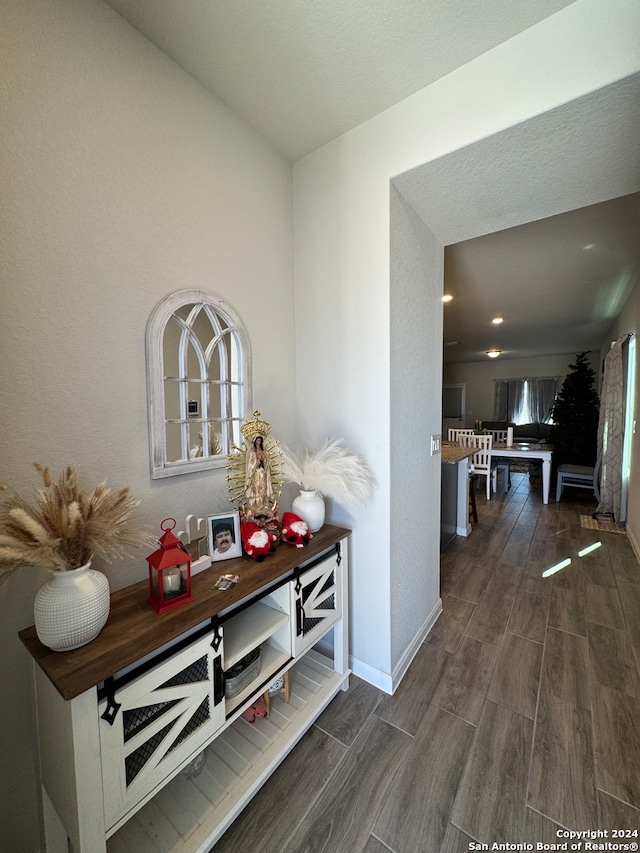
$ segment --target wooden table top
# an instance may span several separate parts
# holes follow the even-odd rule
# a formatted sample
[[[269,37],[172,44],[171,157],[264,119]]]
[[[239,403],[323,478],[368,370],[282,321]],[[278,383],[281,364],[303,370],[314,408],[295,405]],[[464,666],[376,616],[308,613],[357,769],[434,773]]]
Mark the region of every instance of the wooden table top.
[[[350,534],[349,529],[325,524],[302,549],[282,542],[275,552],[259,563],[246,556],[217,562],[192,578],[193,601],[160,616],[148,603],[149,583],[145,580],[114,592],[111,596],[111,608],[107,623],[96,639],[80,648],[64,652],[54,652],[39,642],[34,625],[19,632],[20,638],[37,663],[65,700],[72,699],[189,630],[291,572],[302,563],[312,559]],[[219,575],[228,573],[240,575],[236,586],[228,590],[218,590],[213,586]]]

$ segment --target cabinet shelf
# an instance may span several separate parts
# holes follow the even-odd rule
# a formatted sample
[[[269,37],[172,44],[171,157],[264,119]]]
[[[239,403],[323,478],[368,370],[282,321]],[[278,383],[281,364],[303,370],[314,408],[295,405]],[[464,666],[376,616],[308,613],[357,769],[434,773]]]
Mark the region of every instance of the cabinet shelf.
[[[224,625],[224,637],[225,643],[224,666],[226,671],[235,664],[253,649],[275,634],[281,626],[289,624],[289,617],[287,613],[282,612],[262,603],[258,603],[228,620]]]
[[[290,655],[281,652],[269,645],[265,644],[262,648],[261,655],[261,667],[260,672],[252,682],[235,696],[226,699],[225,704],[227,717],[229,717],[250,697],[254,694],[259,685],[264,684],[271,676],[275,676],[278,672],[286,663],[290,659]]]
[[[335,673],[332,660],[312,649],[290,669],[291,700],[286,704],[279,694],[272,698],[269,719],[258,718],[252,725],[242,715],[220,734],[205,751],[206,761],[202,773],[191,779],[179,774],[107,841],[107,853],[138,853],[149,850],[159,853],[205,853],[221,836],[247,803],[321,712],[348,680],[348,673]]]

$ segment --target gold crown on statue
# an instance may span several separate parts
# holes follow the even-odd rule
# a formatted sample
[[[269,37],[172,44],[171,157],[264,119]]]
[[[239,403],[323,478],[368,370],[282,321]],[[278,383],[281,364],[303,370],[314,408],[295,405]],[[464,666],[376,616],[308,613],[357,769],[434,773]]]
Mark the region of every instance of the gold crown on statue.
[[[253,420],[245,422],[241,429],[242,434],[250,444],[254,438],[259,435],[265,438],[271,430],[270,424],[264,420],[260,420],[260,411],[256,410],[253,413]]]

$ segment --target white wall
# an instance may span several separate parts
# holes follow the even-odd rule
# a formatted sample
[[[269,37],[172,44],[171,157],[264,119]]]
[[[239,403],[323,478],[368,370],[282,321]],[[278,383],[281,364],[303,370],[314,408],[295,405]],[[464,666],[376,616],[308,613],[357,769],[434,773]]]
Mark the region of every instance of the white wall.
[[[422,640],[441,611],[439,580],[439,538],[431,536],[426,519],[440,518],[440,491],[430,485],[439,478],[441,456],[430,452],[430,437],[440,432],[437,414],[440,404],[440,386],[433,379],[442,366],[430,350],[430,342],[442,337],[442,311],[432,311],[432,304],[438,304],[442,291],[443,261],[442,247],[415,212],[392,186],[391,191],[391,223],[390,330],[391,354],[390,393],[391,433],[390,452],[391,487],[390,528],[390,592],[392,684],[397,684]],[[404,531],[405,535],[395,535],[395,531]],[[408,525],[412,533],[406,535]]]
[[[494,379],[521,378],[540,376],[558,376],[558,392],[561,388],[564,379],[575,359],[576,353],[525,359],[498,359],[491,361],[455,364],[445,366],[443,373],[443,382],[453,384],[466,383],[465,422],[466,427],[473,427],[475,420],[494,421]],[[589,361],[596,374],[596,386],[599,387],[600,375],[600,351],[594,351],[589,356]]]
[[[368,457],[382,486],[371,506],[355,515],[356,528],[352,540],[352,648],[354,671],[380,685],[390,684],[404,651],[392,641],[391,609],[413,608],[413,588],[401,586],[400,579],[411,576],[418,549],[392,553],[392,535],[411,543],[417,520],[410,513],[391,528],[390,497],[402,488],[390,466],[393,454],[417,454],[408,430],[391,452],[396,437],[390,430],[391,376],[409,368],[410,352],[401,350],[391,372],[393,311],[390,256],[390,182],[393,177],[489,136],[586,95],[638,71],[639,59],[632,35],[640,25],[635,0],[579,0],[565,9],[299,161],[294,167],[296,317],[299,410],[307,441],[319,441],[328,434],[344,436]],[[538,216],[549,215],[549,200],[537,198],[535,174],[514,209],[495,204],[488,230],[471,198],[463,214],[464,227],[450,226],[452,243],[496,228],[523,223],[531,207]],[[442,338],[436,334],[415,352],[439,389]],[[416,507],[423,533],[430,541],[438,538],[439,518]],[[425,436],[440,429],[440,405],[425,420]],[[430,470],[426,489],[431,495],[439,493],[439,470]],[[426,310],[436,316],[442,308],[432,287]],[[350,521],[339,508],[333,508],[333,518]],[[542,162],[552,162],[555,152],[543,150]],[[564,199],[553,198],[558,213]],[[432,263],[434,276],[442,260]]]
[[[0,5],[0,100],[3,189],[0,195],[0,273],[1,277],[0,352],[3,379],[0,479],[29,494],[37,479],[30,463],[37,459],[58,470],[67,462],[76,462],[94,484],[105,478],[114,486],[131,485],[154,532],[164,517],[221,511],[229,507],[224,470],[157,481],[149,479],[144,342],[146,322],[154,305],[172,290],[197,287],[220,294],[235,308],[248,330],[253,352],[254,403],[284,443],[295,438],[291,167],[244,124],[99,0],[3,1]],[[17,853],[36,850],[39,845],[28,658],[17,638],[17,631],[33,623],[33,597],[43,578],[27,567],[0,588],[0,621],[4,662],[0,709],[4,735],[0,740],[0,849]],[[114,589],[144,578],[147,569],[143,553],[105,569]]]

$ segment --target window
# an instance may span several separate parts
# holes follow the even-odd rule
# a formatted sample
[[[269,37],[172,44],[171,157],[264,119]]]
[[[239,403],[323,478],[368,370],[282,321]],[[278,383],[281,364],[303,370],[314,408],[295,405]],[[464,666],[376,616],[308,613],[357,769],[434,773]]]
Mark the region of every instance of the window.
[[[535,423],[551,423],[551,410],[555,399],[557,384],[559,377],[534,377],[530,378],[508,379],[494,380],[494,419],[518,424]]]
[[[151,473],[156,478],[225,466],[232,444],[241,442],[240,427],[251,409],[250,368],[250,348],[247,334],[239,318],[230,306],[215,296],[197,290],[183,290],[170,295],[155,308],[150,318],[146,334],[150,435]]]

